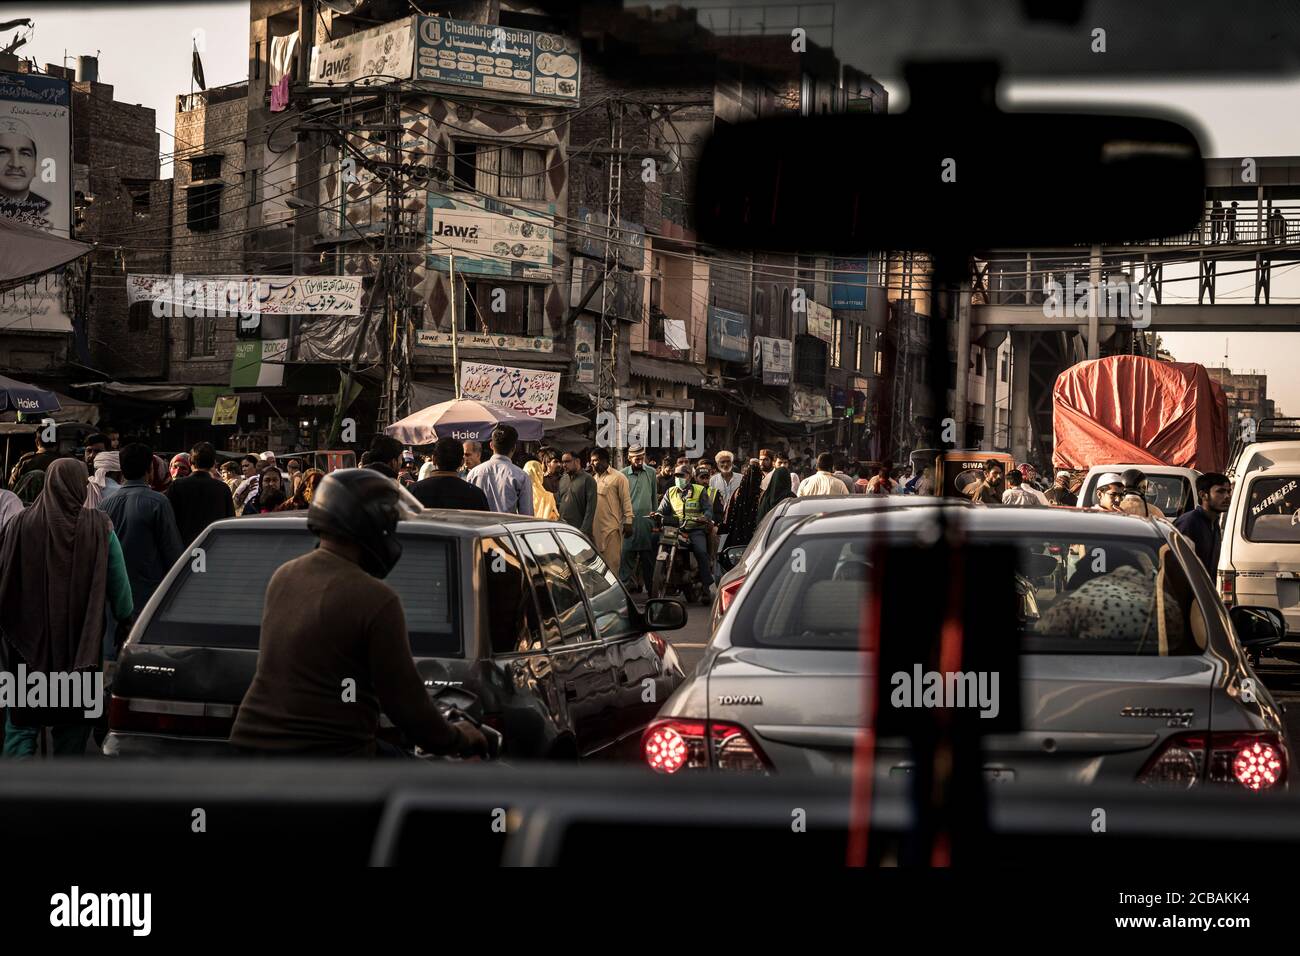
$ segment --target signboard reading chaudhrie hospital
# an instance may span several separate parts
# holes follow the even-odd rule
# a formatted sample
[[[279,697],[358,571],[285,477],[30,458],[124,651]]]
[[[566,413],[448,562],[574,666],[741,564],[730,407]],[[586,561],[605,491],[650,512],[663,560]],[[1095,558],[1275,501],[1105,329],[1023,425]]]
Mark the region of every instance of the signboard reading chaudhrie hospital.
[[[415,79],[420,82],[490,93],[501,93],[513,98],[549,103],[578,104],[581,67],[580,49],[577,41],[562,36],[514,28],[434,17],[420,17],[417,34]]]
[[[462,362],[460,378],[461,397],[482,401],[508,408],[534,418],[555,419],[561,373],[474,362]]]

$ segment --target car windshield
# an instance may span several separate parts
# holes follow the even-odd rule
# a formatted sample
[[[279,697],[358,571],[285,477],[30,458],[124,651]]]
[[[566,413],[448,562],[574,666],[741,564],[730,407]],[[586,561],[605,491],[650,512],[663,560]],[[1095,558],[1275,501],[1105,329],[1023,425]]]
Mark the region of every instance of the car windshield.
[[[1005,538],[980,536],[972,543],[1010,546],[1018,558],[1016,581],[1022,652],[1028,654],[1123,655],[1178,656],[1203,652],[1205,624],[1194,592],[1177,557],[1168,546],[1151,540],[1086,537],[1032,536]],[[863,605],[883,538],[805,533],[791,536],[770,557],[735,623],[732,640],[739,645],[780,649],[858,649]]]
[[[142,636],[141,643],[257,649],[267,584],[281,565],[314,549],[317,537],[306,530],[269,529],[253,531],[216,530],[202,542],[202,557],[182,558],[190,567],[177,577]],[[426,535],[403,535],[403,554],[385,581],[401,598],[413,651],[417,656],[460,657],[462,644],[457,627],[455,569],[449,540]]]

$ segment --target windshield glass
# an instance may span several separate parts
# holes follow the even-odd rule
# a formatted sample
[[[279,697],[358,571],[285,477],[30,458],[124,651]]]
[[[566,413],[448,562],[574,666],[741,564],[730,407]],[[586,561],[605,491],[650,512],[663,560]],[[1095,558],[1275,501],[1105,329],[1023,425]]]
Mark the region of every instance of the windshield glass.
[[[313,550],[318,538],[306,530],[268,530],[255,532],[217,531],[204,540],[202,560],[188,558],[192,570],[178,576],[143,634],[142,643],[241,648],[258,648],[266,587],[274,573],[287,562]],[[455,622],[455,566],[451,559],[451,541],[426,535],[405,535],[402,556],[384,581],[400,596],[414,654],[429,656],[460,656],[462,643]]]
[[[1140,655],[1165,656],[1195,654],[1204,650],[1204,624],[1195,594],[1175,554],[1165,545],[1137,539],[1035,537],[1010,539],[980,538],[979,543],[1012,545],[1020,559],[1015,573],[1023,654]],[[737,645],[790,649],[858,649],[862,609],[876,558],[872,545],[881,539],[796,533],[771,556],[737,620],[732,639]]]
[[[1265,543],[1300,543],[1300,476],[1256,478],[1250,485],[1244,505],[1245,513],[1245,538],[1250,541]]]

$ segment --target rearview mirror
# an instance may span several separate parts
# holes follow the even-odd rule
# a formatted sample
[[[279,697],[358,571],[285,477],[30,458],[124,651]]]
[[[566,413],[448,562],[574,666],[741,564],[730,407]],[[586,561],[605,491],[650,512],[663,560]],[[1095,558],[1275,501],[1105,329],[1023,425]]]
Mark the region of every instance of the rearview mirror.
[[[741,545],[724,548],[718,555],[718,563],[720,568],[725,572],[734,568],[740,561],[745,551],[745,546]]]
[[[1258,648],[1276,644],[1284,639],[1286,631],[1285,622],[1280,612],[1272,608],[1242,607],[1229,608],[1229,615],[1239,640],[1244,647]]]
[[[716,128],[699,162],[696,196],[699,238],[717,247],[852,256],[875,250],[955,250],[964,255],[978,250],[1065,246],[1162,237],[1193,231],[1201,219],[1205,173],[1197,138],[1185,126],[1167,119],[1080,113],[1004,113],[995,109],[913,110],[900,114],[848,114],[768,119]]]
[[[646,604],[643,612],[644,618],[648,628],[658,631],[681,629],[687,622],[687,612],[685,606],[679,601],[668,599],[650,599]]]

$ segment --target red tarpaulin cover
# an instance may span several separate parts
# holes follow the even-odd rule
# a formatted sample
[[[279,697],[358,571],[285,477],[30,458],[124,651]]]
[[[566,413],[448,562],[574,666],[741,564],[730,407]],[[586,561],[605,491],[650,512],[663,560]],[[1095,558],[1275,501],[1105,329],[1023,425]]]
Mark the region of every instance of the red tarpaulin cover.
[[[1163,464],[1220,472],[1226,467],[1228,450],[1225,394],[1202,366],[1194,363],[1169,363],[1137,356],[1122,355],[1079,363],[1059,375],[1053,391],[1055,444],[1053,460],[1056,468],[1084,469],[1099,464]]]

